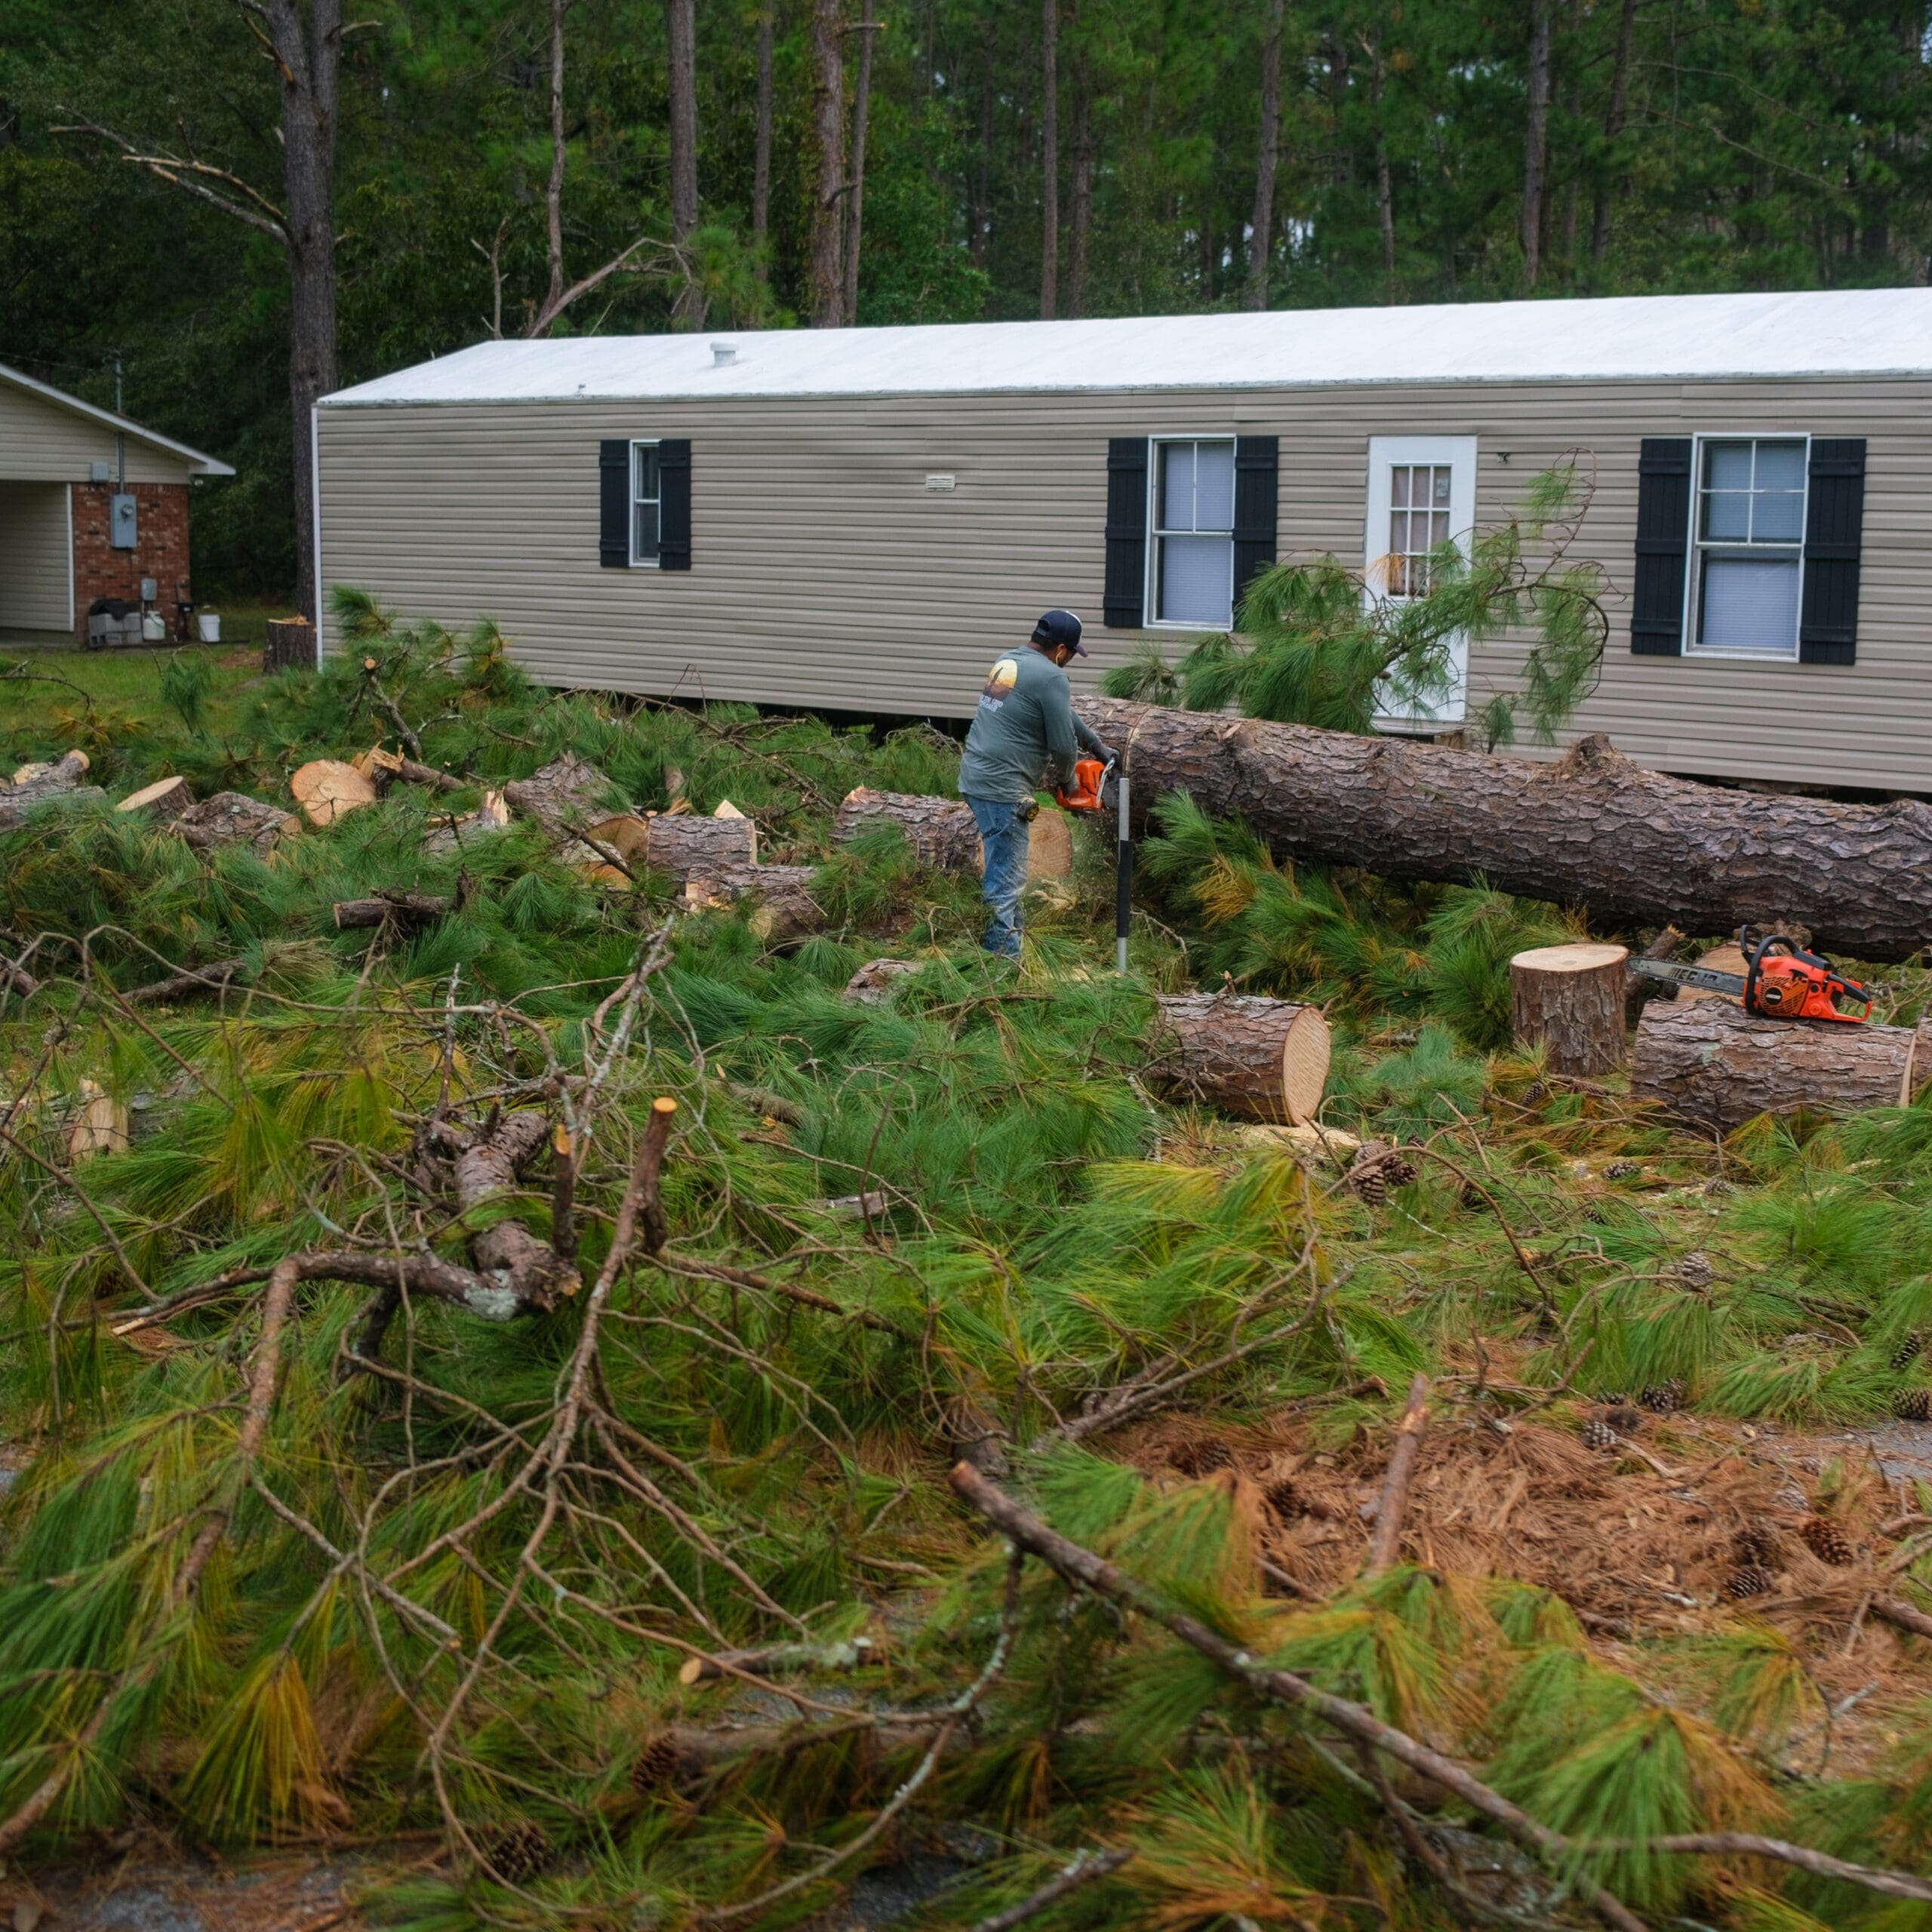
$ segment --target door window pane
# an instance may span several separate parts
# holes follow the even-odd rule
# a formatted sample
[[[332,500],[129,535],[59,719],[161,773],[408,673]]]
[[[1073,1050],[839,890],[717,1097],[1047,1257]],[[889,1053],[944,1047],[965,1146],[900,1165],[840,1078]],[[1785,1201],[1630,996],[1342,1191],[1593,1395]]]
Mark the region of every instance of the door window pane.
[[[1389,474],[1391,512],[1386,575],[1388,595],[1398,597],[1423,595],[1429,587],[1429,553],[1449,540],[1453,472],[1449,465],[1401,464],[1392,466]]]

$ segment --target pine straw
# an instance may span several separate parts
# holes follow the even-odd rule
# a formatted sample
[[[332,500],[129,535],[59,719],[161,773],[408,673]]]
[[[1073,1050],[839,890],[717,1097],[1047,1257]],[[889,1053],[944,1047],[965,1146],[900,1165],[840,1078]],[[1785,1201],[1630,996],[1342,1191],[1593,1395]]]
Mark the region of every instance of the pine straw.
[[[1507,1577],[1547,1590],[1570,1605],[1591,1640],[1622,1669],[1639,1669],[1651,1642],[1713,1634],[1749,1618],[1770,1624],[1793,1642],[1810,1677],[1831,1703],[1863,1693],[1831,1728],[1833,1775],[1855,1776],[1894,1743],[1899,1715],[1913,1700],[1932,1695],[1932,1644],[1910,1638],[1869,1613],[1873,1595],[1897,1595],[1900,1580],[1884,1567],[1897,1543],[1877,1527],[1901,1512],[1901,1496],[1867,1465],[1835,1466],[1806,1437],[1750,1439],[1739,1427],[1678,1419],[1643,1432],[1644,1447],[1677,1475],[1664,1476],[1630,1454],[1591,1451],[1572,1431],[1542,1421],[1493,1422],[1446,1414],[1434,1409],[1403,1521],[1404,1558],[1444,1577]],[[1225,1487],[1250,1530],[1260,1593],[1328,1598],[1358,1577],[1367,1553],[1388,1457],[1387,1429],[1358,1430],[1342,1448],[1326,1447],[1306,1418],[1290,1414],[1278,1424],[1213,1430],[1197,1418],[1170,1419],[1112,1446],[1163,1487],[1197,1480]],[[1768,1594],[1739,1603],[1723,1595],[1724,1582],[1740,1567],[1736,1538],[1749,1527],[1769,1527],[1780,1546]],[[1818,1561],[1798,1536],[1798,1526],[1822,1500],[1858,1552],[1853,1565],[1836,1568]],[[1203,1456],[1229,1466],[1195,1475]],[[1823,1466],[1834,1480],[1822,1486],[1814,1472]]]

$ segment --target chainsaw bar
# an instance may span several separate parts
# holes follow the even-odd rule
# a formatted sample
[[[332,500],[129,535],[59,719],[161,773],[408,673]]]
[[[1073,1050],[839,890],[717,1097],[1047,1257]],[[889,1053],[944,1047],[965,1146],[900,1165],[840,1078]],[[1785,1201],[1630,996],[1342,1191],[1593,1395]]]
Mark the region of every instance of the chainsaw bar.
[[[1644,976],[1680,985],[1742,995],[1746,989],[1745,976],[1706,968],[1640,958],[1629,961],[1629,970]]]

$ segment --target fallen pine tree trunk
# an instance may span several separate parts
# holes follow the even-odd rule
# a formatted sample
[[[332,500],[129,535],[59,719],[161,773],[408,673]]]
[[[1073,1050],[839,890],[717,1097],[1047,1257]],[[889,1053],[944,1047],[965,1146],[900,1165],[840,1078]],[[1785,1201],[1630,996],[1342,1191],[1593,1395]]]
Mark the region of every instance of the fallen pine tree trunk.
[[[1147,1068],[1149,1077],[1174,1097],[1205,1103],[1227,1112],[1271,1122],[1303,1125],[1312,1120],[1321,1103],[1331,1060],[1330,1030],[1319,1008],[1284,1001],[1224,992],[1158,997],[1159,1057]]]
[[[980,873],[983,869],[980,839],[970,806],[960,799],[888,792],[861,786],[848,794],[835,815],[834,843],[848,844],[875,826],[888,823],[899,826],[912,852],[923,863],[937,869]],[[1029,825],[1028,883],[1066,878],[1074,863],[1072,830],[1067,815],[1055,808],[1041,809]]]
[[[1284,857],[1356,867],[1389,878],[1487,884],[1530,897],[1582,906],[1606,927],[1675,925],[1694,933],[1722,933],[1748,923],[1802,922],[1821,948],[1872,961],[1908,959],[1932,940],[1932,805],[1911,800],[1871,806],[1726,789],[1664,776],[1635,764],[1598,735],[1582,740],[1556,764],[1084,696],[1075,706],[1085,722],[1126,752],[1141,809],[1168,791],[1186,791],[1208,813],[1244,818]]]
[[[768,944],[780,944],[824,929],[827,917],[811,892],[815,869],[808,866],[780,865],[766,866],[743,863],[693,872],[685,881],[684,903],[688,911],[728,905],[749,897],[754,900],[746,922],[755,937]]]
[[[1915,1037],[1912,1029],[1875,1025],[1764,1019],[1724,998],[1654,1002],[1644,1008],[1630,1059],[1632,1097],[1656,1103],[1678,1118],[1708,1131],[1727,1131],[1761,1114],[1787,1115],[1802,1111],[1832,1115],[1908,1103],[1915,1089]]]
[[[11,782],[0,782],[0,831],[15,829],[24,823],[27,814],[39,806],[54,799],[71,803],[101,799],[105,795],[99,789],[82,783],[90,768],[90,760],[85,752],[75,749],[50,764],[22,766]]]

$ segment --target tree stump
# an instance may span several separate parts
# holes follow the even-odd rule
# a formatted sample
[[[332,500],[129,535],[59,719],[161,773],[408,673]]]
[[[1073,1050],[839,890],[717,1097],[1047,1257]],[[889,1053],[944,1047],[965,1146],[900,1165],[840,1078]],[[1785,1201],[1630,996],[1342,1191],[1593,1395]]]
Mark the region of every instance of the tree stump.
[[[1571,943],[1521,952],[1510,962],[1513,1032],[1518,1040],[1544,1049],[1549,1069],[1561,1075],[1591,1076],[1611,1071],[1623,1062],[1627,948],[1607,944]]]
[[[309,823],[318,827],[327,826],[352,812],[377,801],[376,786],[352,764],[332,759],[318,759],[301,765],[290,778],[291,790]]]
[[[306,617],[300,617],[267,621],[261,669],[264,675],[291,669],[312,672],[316,668],[315,632]]]
[[[120,801],[115,808],[117,812],[140,817],[156,825],[168,825],[181,816],[193,804],[192,795],[186,779],[178,776],[166,777],[142,788]]]
[[[1226,1112],[1278,1124],[1306,1124],[1314,1118],[1323,1097],[1331,1057],[1330,1030],[1321,1011],[1314,1007],[1257,996],[1207,993],[1155,998],[1160,1022],[1155,1038],[1161,1057],[1148,1069],[1149,1075],[1171,1094],[1211,1104]]]
[[[1907,1103],[1914,1090],[1915,1031],[1907,1028],[1823,1021],[1768,1020],[1748,1013],[1729,999],[1654,1002],[1646,1008],[1637,1031],[1630,1066],[1632,1097],[1654,1102],[1689,1124],[1708,1131],[1727,1131],[1761,1114],[1789,1115],[1804,1111],[1831,1115]]]
[[[644,857],[651,868],[682,881],[695,875],[712,878],[757,865],[757,838],[755,823],[743,816],[720,817],[679,814],[659,815],[651,820]]]

